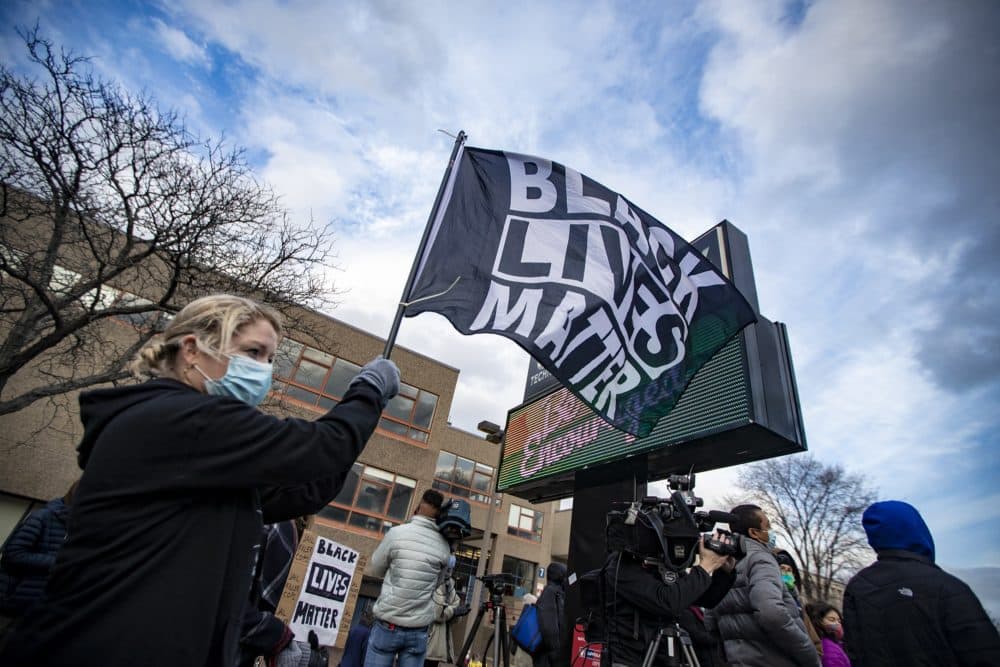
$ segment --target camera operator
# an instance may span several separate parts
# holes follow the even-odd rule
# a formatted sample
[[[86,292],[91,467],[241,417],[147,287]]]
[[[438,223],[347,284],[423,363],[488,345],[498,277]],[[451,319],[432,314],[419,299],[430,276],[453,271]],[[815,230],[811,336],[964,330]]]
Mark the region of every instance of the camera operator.
[[[698,563],[685,573],[672,569],[660,559],[646,558],[628,551],[612,551],[603,569],[604,589],[608,595],[606,613],[608,645],[602,656],[602,667],[636,667],[642,663],[648,648],[655,640],[660,629],[677,623],[682,612],[691,605],[711,608],[724,597],[734,582],[735,559],[708,549],[698,540]],[[659,653],[652,665],[666,665],[666,647],[662,645]],[[720,534],[716,538],[724,544],[731,544],[729,538]]]

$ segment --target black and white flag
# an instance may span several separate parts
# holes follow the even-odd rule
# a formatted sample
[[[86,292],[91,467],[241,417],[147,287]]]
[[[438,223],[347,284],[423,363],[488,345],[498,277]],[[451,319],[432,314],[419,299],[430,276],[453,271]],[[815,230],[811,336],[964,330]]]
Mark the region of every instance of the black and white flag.
[[[615,427],[641,437],[649,433],[659,419],[670,411],[695,373],[730,337],[757,318],[742,294],[697,251],[675,233],[623,197],[569,168],[542,158],[462,146],[458,152],[407,297],[406,317],[432,311],[442,314],[463,334],[496,333],[514,340],[595,411]]]

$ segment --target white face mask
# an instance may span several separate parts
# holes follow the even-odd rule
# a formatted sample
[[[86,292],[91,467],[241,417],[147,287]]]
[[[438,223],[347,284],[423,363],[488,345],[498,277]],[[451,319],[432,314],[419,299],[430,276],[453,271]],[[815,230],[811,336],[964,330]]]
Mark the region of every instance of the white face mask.
[[[196,370],[205,378],[205,389],[207,394],[219,396],[229,396],[255,407],[263,401],[270,389],[273,375],[273,369],[272,364],[259,362],[244,356],[219,353],[229,360],[227,371],[222,378],[215,380],[206,375],[201,369],[195,366]]]

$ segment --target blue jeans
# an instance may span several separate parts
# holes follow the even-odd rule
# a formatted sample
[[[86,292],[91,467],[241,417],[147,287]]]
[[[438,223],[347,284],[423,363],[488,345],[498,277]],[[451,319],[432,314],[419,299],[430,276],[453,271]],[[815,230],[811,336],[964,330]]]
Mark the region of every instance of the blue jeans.
[[[417,629],[411,629],[396,627],[391,628],[381,621],[376,621],[372,627],[368,642],[368,648],[365,658],[364,667],[392,667],[394,657],[398,656],[398,667],[423,667],[424,659],[426,653],[428,633],[427,628]]]

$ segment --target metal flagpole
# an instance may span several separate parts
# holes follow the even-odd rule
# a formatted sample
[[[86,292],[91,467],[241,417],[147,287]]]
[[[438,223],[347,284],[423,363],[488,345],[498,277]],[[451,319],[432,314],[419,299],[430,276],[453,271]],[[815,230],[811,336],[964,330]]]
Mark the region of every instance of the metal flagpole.
[[[464,131],[460,131],[456,138],[448,165],[445,171],[425,228],[421,241],[404,288],[386,343],[383,354],[384,358],[389,358],[392,349],[403,317],[410,290],[416,277],[417,271],[426,248],[434,222],[437,217],[439,208],[459,150],[467,137]]]

